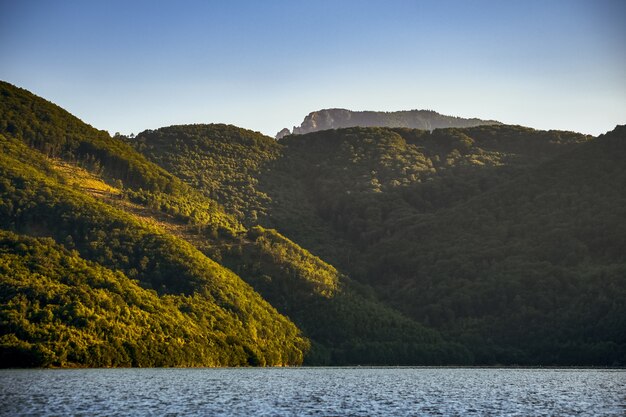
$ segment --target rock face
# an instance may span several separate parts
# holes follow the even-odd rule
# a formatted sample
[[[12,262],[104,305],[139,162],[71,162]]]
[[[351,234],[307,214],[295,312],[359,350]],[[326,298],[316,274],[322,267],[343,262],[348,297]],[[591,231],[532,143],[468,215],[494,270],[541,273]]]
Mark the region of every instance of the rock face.
[[[287,135],[291,134],[291,132],[288,128],[284,128],[276,134],[275,137],[278,140]]]
[[[464,118],[442,115],[432,110],[416,110],[389,112],[363,111],[352,111],[344,109],[324,109],[307,114],[301,125],[293,128],[292,134],[303,134],[321,130],[359,126],[364,127],[401,127],[431,130],[439,128],[456,127],[461,128],[492,124],[502,124],[493,120],[484,120],[476,118]],[[285,136],[284,132],[289,130],[284,129],[275,137],[279,138]]]

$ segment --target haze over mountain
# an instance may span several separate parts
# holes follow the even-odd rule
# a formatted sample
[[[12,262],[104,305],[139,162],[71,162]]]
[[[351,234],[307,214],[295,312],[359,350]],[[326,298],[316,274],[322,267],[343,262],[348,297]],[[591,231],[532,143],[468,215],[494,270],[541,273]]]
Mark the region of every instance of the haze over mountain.
[[[2,81],[0,91],[0,366],[235,366],[380,364],[397,365],[454,364],[619,365],[626,364],[626,165],[626,125],[598,137],[563,131],[544,131],[498,124],[426,130],[397,127],[348,127],[287,136],[279,141],[256,132],[224,124],[177,125],[142,132],[135,137],[111,136],[86,124],[56,105]]]
[[[439,128],[460,127],[472,127],[482,125],[502,124],[493,120],[483,120],[476,118],[465,118],[443,115],[431,110],[417,110],[388,112],[372,111],[355,111],[334,108],[336,109],[325,109],[309,113],[299,127],[294,126],[291,132],[286,128],[277,133],[276,138],[280,139],[288,134],[304,134],[321,130],[351,127],[394,127],[415,128],[425,130],[431,130]]]

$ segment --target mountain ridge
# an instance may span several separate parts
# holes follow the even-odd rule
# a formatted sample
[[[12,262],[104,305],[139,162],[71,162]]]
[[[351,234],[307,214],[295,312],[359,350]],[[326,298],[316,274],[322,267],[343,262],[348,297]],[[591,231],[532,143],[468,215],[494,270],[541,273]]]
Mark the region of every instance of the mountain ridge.
[[[339,108],[330,108],[312,112],[307,115],[300,126],[294,126],[292,130],[285,128],[276,134],[276,139],[280,139],[289,134],[304,134],[322,130],[353,127],[382,127],[415,128],[425,130],[431,130],[439,128],[464,127],[472,127],[482,125],[498,125],[503,123],[493,120],[484,120],[476,118],[466,118],[443,115],[432,110],[417,110],[395,111],[355,111]]]

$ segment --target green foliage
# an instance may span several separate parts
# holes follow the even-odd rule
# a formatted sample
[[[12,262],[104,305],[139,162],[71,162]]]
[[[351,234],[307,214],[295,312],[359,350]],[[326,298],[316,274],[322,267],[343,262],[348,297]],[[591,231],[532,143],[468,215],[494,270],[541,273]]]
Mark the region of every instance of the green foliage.
[[[255,227],[248,232],[248,240],[231,247],[223,253],[223,262],[246,280],[273,305],[293,320],[314,343],[312,351],[305,358],[305,363],[313,365],[348,365],[353,364],[404,365],[428,365],[448,363],[469,364],[473,359],[467,350],[460,346],[445,342],[437,332],[426,328],[378,302],[365,288],[343,276],[333,267],[272,230]]]
[[[279,178],[294,175],[310,196],[308,203],[336,234],[326,234],[326,240],[308,239],[306,235],[288,235],[331,260],[342,270],[373,287],[389,303],[416,320],[433,327],[472,350],[477,363],[560,364],[624,364],[625,340],[614,331],[623,326],[624,308],[623,253],[625,235],[624,210],[623,128],[589,143],[589,137],[569,132],[545,132],[514,126],[484,126],[466,129],[444,129],[427,132],[404,129],[374,129],[352,128],[283,138],[283,160],[267,175]],[[275,210],[278,230],[289,230],[298,220],[286,210]]]
[[[355,290],[355,284],[348,284],[348,277],[342,277],[335,268],[275,231],[256,226],[250,229],[245,237],[224,244],[218,239],[206,236],[212,243],[203,246],[204,251],[230,268],[248,282],[282,313],[291,318],[314,343],[314,349],[305,359],[308,364],[400,364],[470,363],[471,359],[461,347],[447,344],[438,335]],[[142,133],[129,142],[151,159],[212,197],[216,198],[228,209],[250,225],[260,220],[259,216],[277,207],[266,193],[258,191],[261,186],[257,177],[280,157],[282,146],[272,139],[253,132],[225,125],[193,125],[170,127]],[[276,187],[271,197],[281,200],[284,187]],[[271,187],[277,181],[269,181]],[[294,196],[287,196],[291,202]]]
[[[0,156],[0,228],[12,230],[22,234],[48,236],[79,253],[81,258],[97,263],[101,269],[121,271],[124,275],[117,275],[119,280],[137,279],[143,288],[154,288],[160,295],[152,293],[165,310],[171,302],[182,308],[195,327],[200,326],[199,334],[207,343],[202,348],[205,352],[196,352],[197,345],[189,352],[178,352],[168,360],[169,354],[156,344],[152,353],[126,351],[131,359],[126,360],[122,349],[120,358],[113,359],[109,356],[118,346],[102,342],[108,358],[98,365],[131,365],[144,366],[192,364],[198,366],[254,364],[259,365],[299,364],[308,346],[294,325],[282,316],[237,276],[209,259],[188,243],[156,228],[141,224],[131,216],[61,183],[53,176],[49,176],[36,165],[45,167],[47,162],[18,141],[1,137],[3,152]],[[65,334],[75,334],[73,329],[63,330],[66,325],[53,320],[44,342],[37,338],[37,329],[3,332],[7,346],[6,360],[24,360],[18,363],[3,362],[2,366],[97,364],[94,359],[76,351],[70,359],[63,359],[67,349],[53,341]],[[91,337],[76,333],[76,350],[89,349]],[[29,352],[42,350],[43,346],[58,347],[63,351],[50,350],[37,362]],[[30,263],[38,268],[37,273],[45,276],[46,264],[39,255]],[[61,269],[44,279],[56,280],[69,271]],[[139,313],[128,320],[139,326],[145,324]],[[27,303],[35,303],[27,291],[21,298]],[[34,166],[21,161],[37,162]],[[11,280],[9,287],[19,285]],[[53,272],[56,267],[53,263],[50,267]],[[22,275],[30,276],[25,269]]]
[[[266,230],[257,225],[248,232],[248,238],[252,240],[252,244],[243,246],[251,252],[245,255],[252,261],[256,258],[258,265],[257,269],[267,274],[278,276],[283,280],[282,286],[290,286],[290,282],[296,284],[289,288],[284,288],[283,292],[287,293],[302,290],[329,298],[336,293],[339,283],[339,274],[336,269],[282,236],[274,230]]]
[[[417,321],[443,331],[447,337],[470,349],[476,363],[571,364],[624,364],[624,340],[614,330],[623,326],[624,307],[618,295],[624,293],[622,249],[625,245],[622,196],[623,184],[619,145],[601,151],[603,140],[569,132],[539,131],[517,126],[482,126],[463,129],[439,129],[432,132],[399,128],[350,128],[286,137],[279,142],[281,152],[256,167],[256,190],[268,196],[265,222],[365,285],[365,294],[371,284],[382,299]],[[360,323],[373,310],[379,319],[392,310],[378,311],[383,306],[354,290],[355,282],[343,277],[334,298],[312,297],[309,286],[287,286],[271,268],[271,246],[243,245],[238,259],[223,258],[270,301],[291,317],[315,341],[311,355],[342,364],[342,351],[359,358],[358,335],[351,333],[352,323]],[[376,329],[359,339],[384,351],[383,320],[372,320]],[[200,152],[191,158],[214,159],[212,154]],[[341,328],[343,340],[334,339]],[[392,356],[396,359],[402,356],[397,349]],[[233,193],[245,194],[243,187]]]
[[[225,214],[214,201],[205,197],[159,166],[149,161],[120,138],[111,138],[106,132],[97,130],[86,124],[59,107],[24,90],[0,81],[0,134],[16,139],[43,153],[47,157],[58,158],[83,167],[101,176],[111,185],[124,184],[127,188],[126,193],[128,198],[143,202],[186,221],[215,229],[220,228],[227,229],[234,233],[243,231],[241,225],[230,216]]]
[[[112,139],[105,131],[98,130],[86,124],[57,106],[24,90],[0,81],[0,133],[20,140],[49,157],[58,157],[84,165],[95,171],[101,171],[107,178],[112,177],[119,178],[126,184],[158,191],[181,192],[182,183],[164,170],[147,162],[145,158],[133,151],[131,147],[121,141]]]
[[[360,247],[369,246],[395,230],[403,228],[418,216],[456,205],[509,180],[523,170],[563,151],[586,139],[583,135],[560,132],[539,132],[515,126],[482,126],[468,129],[442,129],[429,132],[408,129],[354,128],[318,132],[302,136],[291,136],[280,142],[284,145],[284,163],[277,164],[266,176],[266,182],[281,176],[297,176],[302,187],[312,196],[309,200],[315,212],[343,236]],[[286,210],[276,210],[276,226],[280,229],[298,221]],[[324,241],[323,246],[330,247],[335,246]]]
[[[257,188],[258,174],[263,163],[274,159],[279,155],[280,145],[274,140],[261,134],[229,125],[214,124],[202,125],[175,126],[142,132],[135,138],[126,140],[150,159],[224,206],[227,210],[249,225],[255,224],[266,215],[267,206],[270,201],[269,197]]]
[[[0,365],[10,366],[230,366],[300,363],[299,351],[277,351],[271,340],[266,346],[262,341],[265,335],[256,333],[253,338],[245,334],[250,329],[242,329],[242,324],[232,320],[227,311],[220,311],[208,298],[198,294],[191,296],[159,296],[153,291],[143,289],[119,271],[115,272],[81,258],[76,251],[68,251],[49,238],[33,239],[0,230],[0,296],[2,300],[0,312]],[[264,326],[257,330],[271,335],[271,329]]]
[[[577,147],[470,201],[399,231],[374,248],[377,252],[388,254],[370,267],[370,279],[409,315],[448,331],[475,351],[480,362],[565,364],[576,363],[611,365],[625,363],[626,337],[615,329],[624,328],[626,284],[623,251],[626,246],[626,170],[622,161],[626,154],[626,128],[620,127],[611,133]],[[383,275],[387,281],[390,276],[404,288],[401,293],[380,280]]]
[[[2,366],[194,366],[297,364],[500,364],[618,365],[626,363],[626,266],[623,255],[626,244],[626,127],[595,139],[571,132],[539,131],[517,126],[496,125],[426,131],[403,128],[351,128],[288,136],[277,142],[258,133],[224,125],[176,126],[142,133],[136,138],[112,137],[87,125],[51,103],[5,83],[0,83],[0,312],[0,359]],[[83,179],[67,177],[77,165],[90,171]],[[116,193],[103,186],[89,191],[87,183],[103,185],[104,178]]]

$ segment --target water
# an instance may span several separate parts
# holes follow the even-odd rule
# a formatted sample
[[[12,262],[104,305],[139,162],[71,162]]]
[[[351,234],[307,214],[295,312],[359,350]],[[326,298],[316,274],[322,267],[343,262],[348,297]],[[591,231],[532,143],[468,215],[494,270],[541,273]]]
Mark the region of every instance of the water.
[[[530,416],[603,415],[626,415],[626,370],[433,368],[359,368],[155,369],[4,370],[0,371],[0,415],[13,416],[27,415],[178,416],[182,415],[227,416],[412,416],[498,415]]]

